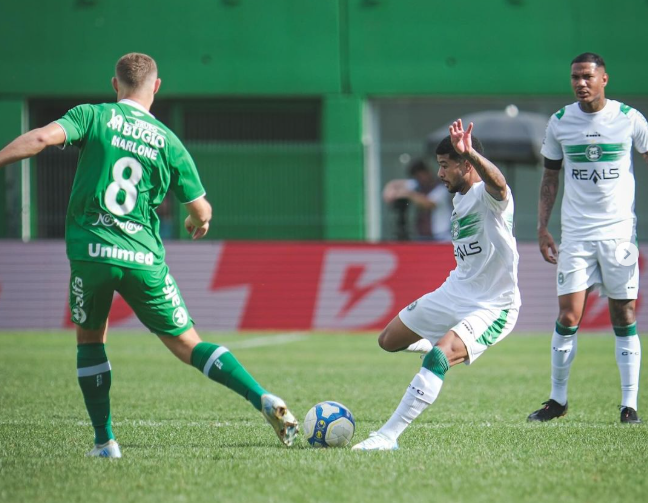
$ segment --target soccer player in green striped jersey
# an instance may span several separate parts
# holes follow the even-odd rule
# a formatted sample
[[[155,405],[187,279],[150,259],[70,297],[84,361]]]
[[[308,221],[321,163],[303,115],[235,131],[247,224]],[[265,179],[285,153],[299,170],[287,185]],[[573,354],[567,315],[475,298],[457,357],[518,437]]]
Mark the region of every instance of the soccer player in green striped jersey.
[[[66,247],[71,269],[69,297],[72,321],[77,325],[77,370],[78,380],[95,433],[95,446],[88,455],[118,459],[122,455],[112,430],[110,398],[111,366],[106,353],[107,322],[114,291],[119,292],[147,328],[152,332],[183,362],[194,366],[209,378],[224,385],[246,398],[268,421],[284,444],[291,446],[298,429],[297,422],[282,400],[264,389],[224,346],[203,342],[196,331],[179,289],[165,263],[164,249],[159,233],[159,221],[155,211],[170,189],[188,211],[184,228],[197,240],[208,233],[212,212],[192,157],[177,137],[148,111],[161,84],[155,61],[145,54],[129,53],[118,60],[112,82],[118,100],[114,103],[77,106],[53,123],[23,134],[0,151],[0,167],[36,155],[48,146],[76,146],[81,150],[66,218]]]
[[[607,298],[615,337],[616,359],[621,379],[621,423],[640,423],[637,410],[641,348],[636,325],[635,309],[638,292],[639,269],[636,242],[636,216],[634,212],[635,182],[632,155],[633,146],[648,162],[648,124],[640,112],[620,102],[605,97],[605,88],[609,79],[603,58],[593,53],[583,53],[571,62],[571,84],[577,101],[563,108],[550,118],[541,152],[545,159],[539,200],[538,237],[541,253],[546,262],[557,264],[557,289],[559,309],[551,344],[551,394],[542,407],[528,416],[528,420],[542,422],[563,416],[567,413],[567,385],[571,366],[576,354],[577,329],[582,319],[589,291],[598,286]],[[564,188],[561,212],[562,235],[559,253],[548,226],[559,185],[559,173],[564,164]]]

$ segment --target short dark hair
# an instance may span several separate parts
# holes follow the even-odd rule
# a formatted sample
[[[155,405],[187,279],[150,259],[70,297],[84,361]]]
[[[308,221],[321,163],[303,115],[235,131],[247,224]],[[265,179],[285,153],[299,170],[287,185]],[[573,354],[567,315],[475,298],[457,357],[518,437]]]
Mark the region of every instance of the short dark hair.
[[[440,141],[436,148],[435,154],[440,155],[448,155],[451,160],[459,161],[461,158],[454,148],[451,141],[451,137],[448,135]],[[473,149],[483,156],[484,150],[483,146],[481,142],[478,138],[473,135],[472,138],[472,143]]]
[[[423,172],[430,172],[427,164],[424,160],[420,158],[416,158],[408,164],[407,169],[408,176],[413,177],[418,173]]]
[[[601,67],[605,69],[606,65],[604,59],[599,55],[595,53],[590,52],[586,52],[579,55],[574,58],[571,63],[572,65],[578,63],[594,63],[597,67]]]

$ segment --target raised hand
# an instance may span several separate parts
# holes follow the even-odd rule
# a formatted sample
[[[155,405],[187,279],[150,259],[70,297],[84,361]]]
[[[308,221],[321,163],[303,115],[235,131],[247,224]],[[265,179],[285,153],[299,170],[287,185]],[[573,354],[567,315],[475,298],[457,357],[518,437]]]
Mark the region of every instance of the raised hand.
[[[471,136],[473,128],[473,123],[471,122],[466,130],[463,129],[462,119],[459,119],[451,124],[449,128],[452,145],[459,154],[462,155],[471,151],[472,149],[472,138]]]

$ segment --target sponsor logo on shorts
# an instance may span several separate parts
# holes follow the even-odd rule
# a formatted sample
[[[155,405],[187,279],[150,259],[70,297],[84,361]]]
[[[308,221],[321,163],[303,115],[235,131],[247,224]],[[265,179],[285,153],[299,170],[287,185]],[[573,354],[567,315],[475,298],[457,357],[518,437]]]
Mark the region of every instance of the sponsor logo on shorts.
[[[184,327],[188,321],[188,314],[186,310],[182,305],[182,301],[180,297],[179,292],[171,275],[167,275],[165,279],[165,287],[162,288],[165,295],[165,299],[171,301],[172,306],[176,307],[173,313],[173,322],[179,327]]]
[[[187,324],[188,318],[188,316],[186,311],[183,307],[180,307],[176,308],[173,314],[173,319],[175,324],[179,327],[183,327]]]
[[[411,304],[407,306],[407,310],[410,311],[411,311],[417,306],[418,300],[411,303]]]
[[[130,221],[123,222],[115,219],[113,215],[109,214],[98,214],[98,220],[92,226],[102,225],[106,227],[111,227],[115,226],[119,228],[127,233],[132,235],[138,232],[143,229],[143,225]]]
[[[87,318],[87,315],[83,309],[84,302],[83,297],[83,279],[77,276],[73,278],[71,287],[74,304],[71,308],[71,313],[72,321],[77,324],[81,324],[85,322]]]
[[[474,331],[473,328],[467,321],[463,320],[462,319],[461,324],[468,332],[471,336],[474,335]]]
[[[77,324],[81,324],[85,322],[87,318],[87,315],[83,309],[77,306],[75,306],[72,310],[72,321]]]

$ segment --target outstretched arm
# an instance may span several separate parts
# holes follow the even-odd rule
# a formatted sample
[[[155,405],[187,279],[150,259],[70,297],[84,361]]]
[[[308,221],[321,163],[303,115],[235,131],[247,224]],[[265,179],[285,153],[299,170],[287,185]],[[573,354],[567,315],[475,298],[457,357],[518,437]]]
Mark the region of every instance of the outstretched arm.
[[[501,201],[505,199],[507,195],[506,179],[499,169],[491,162],[472,148],[472,137],[473,123],[471,122],[465,131],[460,118],[449,127],[452,144],[459,155],[470,163],[476,170],[485,184],[487,192],[496,200]]]
[[[411,189],[408,185],[409,180],[403,179],[396,179],[388,182],[383,191],[383,199],[388,205],[399,199],[407,199],[416,205],[417,207],[429,210],[433,210],[437,207],[437,203],[428,199],[427,195],[424,194]]]
[[[34,129],[18,137],[0,151],[0,168],[13,163],[36,155],[49,146],[56,145],[62,145],[65,141],[65,133],[62,127],[55,123],[52,123],[42,128]]]
[[[559,170],[555,168],[556,162],[547,159],[544,164],[553,166],[552,170],[545,167],[541,183],[538,210],[538,224],[537,228],[539,247],[544,260],[553,264],[557,264],[557,249],[553,238],[551,234],[548,230],[548,225],[553,207],[558,193],[559,185]],[[558,161],[558,168],[560,167],[561,161]]]

